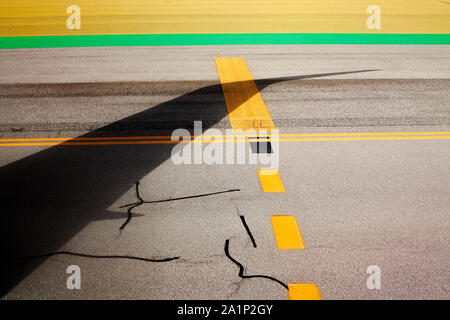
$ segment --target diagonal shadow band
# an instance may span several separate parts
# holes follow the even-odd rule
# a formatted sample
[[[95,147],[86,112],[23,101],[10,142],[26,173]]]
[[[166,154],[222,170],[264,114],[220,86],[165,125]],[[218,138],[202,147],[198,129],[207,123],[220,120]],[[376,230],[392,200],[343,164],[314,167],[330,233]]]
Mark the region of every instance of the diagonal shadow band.
[[[18,260],[17,257],[31,256],[44,252],[60,251],[64,244],[91,222],[97,220],[114,219],[107,208],[139,180],[169,158],[174,145],[122,145],[104,147],[100,146],[52,147],[35,153],[0,168],[2,212],[0,216],[1,230],[0,234],[1,280],[0,294],[4,295],[39,265],[43,260]],[[128,130],[146,130],[158,128],[162,130],[162,134],[169,135],[177,128],[192,128],[194,120],[203,120],[203,129],[207,129],[228,115],[220,84],[214,84],[191,90],[192,84],[186,82],[184,89],[189,88],[189,92],[178,97],[84,134],[80,137],[98,137],[113,131],[115,136],[126,136],[131,134]],[[0,97],[20,98],[25,97],[81,97],[92,96],[113,99],[118,96],[125,96],[130,92],[130,100],[136,95],[152,95],[158,84],[146,83],[90,83],[80,84],[0,85]],[[259,89],[278,82],[360,72],[368,72],[373,70],[355,71],[255,80]],[[163,183],[183,183],[183,181],[164,181]]]
[[[115,82],[35,84],[0,84],[0,97],[5,98],[5,101],[13,99],[21,100],[42,99],[55,103],[61,103],[61,109],[66,104],[76,104],[77,97],[83,100],[102,98],[101,103],[111,101],[112,106],[118,104],[114,99],[124,99],[131,105],[139,104],[139,99],[144,100],[148,96],[168,96],[184,92],[179,97],[157,105],[131,116],[109,123],[94,121],[72,122],[66,120],[62,123],[49,121],[41,123],[33,121],[26,123],[0,123],[0,131],[92,131],[84,136],[102,136],[119,130],[126,131],[146,131],[150,129],[163,130],[169,136],[174,128],[180,128],[193,129],[193,120],[202,120],[205,128],[213,126],[218,127],[229,128],[229,123],[225,120],[227,109],[222,108],[225,104],[222,94],[222,88],[220,84],[211,84],[211,81],[181,82],[174,82]],[[261,79],[256,79],[255,83],[260,92],[269,85],[287,81],[317,78],[375,71],[376,70],[363,70],[284,77]],[[227,106],[231,109],[237,108],[255,93],[242,90],[235,106]],[[236,88],[245,87],[245,81],[232,83]],[[97,99],[92,103],[98,103]]]

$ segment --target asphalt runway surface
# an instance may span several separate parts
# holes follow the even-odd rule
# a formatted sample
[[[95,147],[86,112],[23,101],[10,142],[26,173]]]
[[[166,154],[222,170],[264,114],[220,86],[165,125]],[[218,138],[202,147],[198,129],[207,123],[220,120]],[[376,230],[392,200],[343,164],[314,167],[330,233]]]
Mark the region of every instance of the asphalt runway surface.
[[[225,240],[230,239],[229,253],[245,267],[245,274],[269,275],[285,283],[315,283],[324,299],[450,299],[450,139],[422,139],[450,132],[450,48],[446,46],[296,46],[121,47],[0,50],[0,103],[0,139],[19,139],[23,145],[0,147],[2,275],[2,299],[288,299],[287,290],[269,279],[240,279],[239,268],[225,255]],[[194,120],[202,120],[204,129],[215,128],[224,132],[231,125],[213,57],[244,57],[280,134],[358,134],[401,133],[406,139],[316,140],[281,141],[279,147],[279,169],[286,193],[263,193],[253,164],[175,165],[171,160],[172,144],[127,144],[70,146],[42,145],[24,139],[79,137],[90,139],[96,137],[169,136],[177,127],[192,130]],[[274,237],[270,216],[280,214],[295,216],[307,248],[300,250],[278,250]],[[57,251],[71,251],[94,255],[123,255],[159,259],[180,257],[168,262],[149,262],[126,259],[103,259],[64,255],[32,259],[19,259]],[[133,209],[133,217],[122,231],[118,230],[127,219],[127,209],[120,206],[138,202],[135,185],[138,180],[141,199],[151,201],[187,197],[181,200],[143,204]],[[69,290],[66,286],[68,265],[78,265],[81,270],[81,290]],[[366,286],[368,265],[381,267],[381,290],[371,290]],[[254,247],[239,216],[243,214],[258,246]],[[192,196],[235,189],[241,190],[196,198]]]

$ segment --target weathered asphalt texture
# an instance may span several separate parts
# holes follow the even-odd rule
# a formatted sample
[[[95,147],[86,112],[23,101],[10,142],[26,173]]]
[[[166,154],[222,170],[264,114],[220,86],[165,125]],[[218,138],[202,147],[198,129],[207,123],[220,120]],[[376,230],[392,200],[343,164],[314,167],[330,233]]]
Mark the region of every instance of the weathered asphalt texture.
[[[450,140],[367,141],[287,142],[280,145],[280,172],[287,191],[282,194],[265,194],[261,192],[254,165],[174,165],[169,158],[173,145],[57,147],[13,147],[0,149],[1,202],[2,294],[5,299],[51,298],[250,299],[287,299],[287,293],[280,284],[264,279],[239,279],[237,267],[224,254],[225,239],[230,239],[230,253],[246,267],[246,273],[269,275],[288,283],[316,283],[325,299],[448,299],[450,295],[450,232],[449,217],[450,197]],[[213,59],[217,56],[241,56],[245,58],[277,126],[283,133],[397,131],[450,131],[449,85],[450,48],[443,46],[231,46],[227,47],[188,47],[88,48],[0,50],[0,61],[3,71],[0,75],[0,129],[2,138],[93,136],[120,136],[157,134],[168,135],[176,128],[191,128],[194,120],[204,120],[204,127],[229,128],[225,105]],[[306,244],[306,249],[282,251],[276,248],[270,218],[272,214],[289,214],[296,216]],[[141,181],[140,196],[149,201],[188,196],[239,188],[238,192],[143,205],[134,209],[135,216],[120,234],[119,229],[128,215],[121,205],[136,202],[135,181]],[[62,255],[33,260],[22,260],[17,257],[42,254],[60,250],[98,255],[130,255],[158,259],[180,256],[175,261],[157,263],[119,259],[99,259]],[[72,264],[80,266],[82,273],[82,290],[67,290],[65,269]],[[367,290],[366,267],[377,264],[382,270],[382,290]],[[258,245],[254,249],[238,215],[244,215]]]

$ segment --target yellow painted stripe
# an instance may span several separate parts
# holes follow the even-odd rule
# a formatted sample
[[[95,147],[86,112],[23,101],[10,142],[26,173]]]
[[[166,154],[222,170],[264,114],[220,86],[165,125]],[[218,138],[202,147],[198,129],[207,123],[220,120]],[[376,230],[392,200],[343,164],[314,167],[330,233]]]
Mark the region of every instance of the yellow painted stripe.
[[[263,192],[285,192],[285,189],[283,184],[278,170],[274,169],[258,169],[257,172]]]
[[[77,141],[88,141],[111,140],[149,140],[166,139],[170,140],[172,136],[140,136],[120,137],[116,137],[61,137],[39,138],[10,138],[0,139],[0,142],[30,141],[66,141],[70,140]],[[362,132],[340,133],[323,133],[279,134],[276,136],[283,137],[298,137],[321,136],[359,136],[402,135],[449,135],[450,131],[430,131],[428,132]],[[214,135],[202,135],[201,138],[205,140],[205,141],[218,138],[239,138],[254,137],[256,134],[247,134]],[[200,138],[200,136],[179,136],[185,138]],[[271,137],[275,135],[270,134],[264,134],[264,137]]]
[[[315,284],[305,283],[307,284],[293,284],[289,283],[288,286],[289,299],[292,300],[322,300],[322,298],[320,292],[318,288]]]
[[[450,134],[450,132],[446,131],[437,131],[435,132],[431,131],[429,132],[361,132],[339,133],[318,133],[288,134],[279,134],[279,136],[286,137],[292,137],[313,136],[356,136],[379,135],[431,135],[446,134]]]
[[[450,139],[450,136],[409,136],[411,137],[405,136],[401,136],[397,137],[354,137],[332,138],[309,138],[287,139],[278,139],[278,141],[289,142],[289,141],[293,142],[298,141],[298,142],[303,141],[359,141],[382,140],[422,140],[445,139]]]
[[[214,58],[222,87],[225,100],[228,111],[229,119],[233,130],[264,129],[275,129],[275,126],[260,93],[246,64],[244,58]]]
[[[215,33],[407,33],[411,34],[450,33],[450,6],[447,1],[429,0],[276,0],[243,1],[239,0],[112,0],[9,0],[0,2],[0,36],[37,36],[115,34],[192,34]],[[66,26],[66,21],[69,16],[66,12],[67,6],[77,4],[81,9],[81,29],[69,30]],[[381,10],[381,30],[369,30],[365,24],[369,16],[366,11],[370,5],[378,5]]]
[[[70,140],[75,141],[91,141],[96,140],[94,141],[105,140],[146,140],[167,139],[171,139],[171,136],[131,136],[129,137],[71,137],[49,138],[24,138],[4,139],[0,139],[0,142],[26,141],[66,141]]]
[[[3,139],[4,141],[13,140],[17,142],[11,143],[4,143],[0,141],[0,147],[29,146],[41,146],[74,145],[72,146],[81,145],[125,145],[166,144],[189,143],[232,143],[237,140],[232,139],[226,139],[222,140],[218,139],[204,140],[177,141],[165,140],[139,141],[105,141],[71,142],[73,139],[65,140],[69,142],[40,142],[26,143],[27,139]],[[261,142],[267,141],[294,142],[334,141],[357,141],[388,140],[446,140],[450,139],[450,136],[411,136],[409,137],[356,137],[334,138],[314,138],[292,139],[260,139]],[[241,139],[240,141],[254,141],[254,139]],[[56,139],[48,139],[51,141]],[[19,141],[25,141],[22,143]]]
[[[135,145],[158,144],[176,144],[180,142],[174,141],[103,141],[101,142],[48,142],[26,143],[0,143],[0,147],[5,147],[28,146],[79,146],[100,145]]]
[[[271,218],[274,234],[278,248],[281,249],[304,249],[305,245],[300,231],[296,220],[294,216],[286,215],[273,215]]]

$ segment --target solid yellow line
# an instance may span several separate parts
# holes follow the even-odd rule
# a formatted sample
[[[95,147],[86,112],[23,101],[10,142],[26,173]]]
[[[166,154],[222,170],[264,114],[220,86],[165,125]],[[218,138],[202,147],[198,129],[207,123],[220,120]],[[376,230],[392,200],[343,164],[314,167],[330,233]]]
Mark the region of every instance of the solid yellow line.
[[[229,119],[233,130],[262,129],[274,129],[275,125],[250,72],[243,58],[214,58],[222,87],[225,100],[228,112]]]
[[[283,184],[278,170],[274,169],[258,169],[257,172],[263,192],[285,192],[285,189]]]
[[[286,215],[273,215],[271,218],[274,234],[278,249],[304,249],[305,245],[300,231],[296,220],[294,216]]]
[[[146,141],[116,141],[82,142],[47,142],[25,143],[0,143],[0,147],[27,146],[56,146],[63,145],[74,146],[78,145],[82,146],[91,145],[134,145],[157,144],[167,144],[190,143],[230,143],[236,141],[232,139],[218,140],[220,139],[213,139],[211,140],[201,140],[179,141],[164,140]],[[450,139],[450,136],[411,136],[409,137],[354,137],[332,138],[310,138],[288,139],[260,139],[259,142],[269,141],[292,142],[325,141],[360,141],[383,140],[434,140],[439,139],[443,140]],[[252,139],[242,139],[241,141],[255,141]]]
[[[6,147],[13,146],[68,146],[72,146],[103,145],[128,145],[151,144],[175,144],[180,143],[177,141],[106,141],[102,142],[60,142],[62,143],[54,142],[50,142],[28,143],[0,143],[0,146]]]
[[[0,142],[29,141],[66,141],[70,140],[77,141],[116,140],[142,140],[171,139],[173,136],[132,136],[128,137],[72,137],[50,138],[16,138],[0,139]],[[325,136],[368,136],[372,135],[376,136],[385,135],[446,135],[450,134],[450,131],[431,131],[427,132],[362,132],[340,133],[323,133],[279,134],[276,136],[282,137],[294,137]],[[238,138],[255,137],[255,134],[235,134],[227,135],[214,135],[192,136],[178,136],[184,138],[215,138],[219,137]],[[275,136],[269,133],[262,136],[269,137]]]
[[[286,142],[291,141],[347,141],[359,141],[382,140],[417,140],[446,139],[450,139],[450,136],[419,136],[403,137],[354,137],[332,138],[310,138],[288,139],[277,139],[278,141],[282,141]]]
[[[360,136],[373,135],[431,135],[450,134],[450,130],[449,132],[443,131],[444,132],[440,131],[432,132],[434,131],[431,131],[427,132],[362,132],[340,133],[316,133],[294,134],[279,134],[279,136],[288,137],[314,136],[357,136],[362,135]]]
[[[288,289],[289,299],[292,300],[322,300],[322,298],[320,292],[318,288],[315,284],[310,283],[302,284],[293,284],[289,283],[288,285]]]
[[[24,138],[4,139],[0,139],[0,142],[5,141],[9,142],[10,141],[65,141],[71,140],[76,141],[80,141],[103,140],[142,140],[147,139],[145,140],[158,139],[169,139],[172,137],[170,136],[132,136],[128,137],[73,137],[51,138]]]

